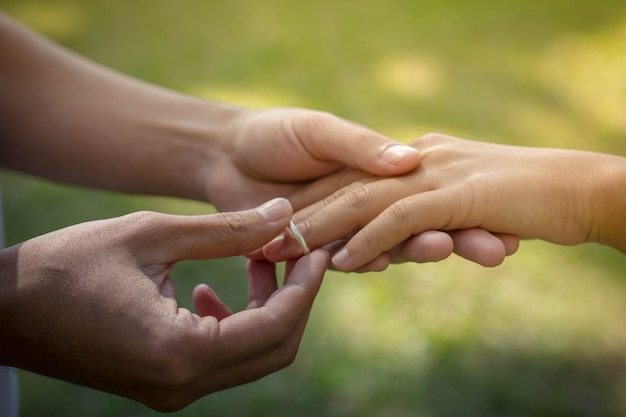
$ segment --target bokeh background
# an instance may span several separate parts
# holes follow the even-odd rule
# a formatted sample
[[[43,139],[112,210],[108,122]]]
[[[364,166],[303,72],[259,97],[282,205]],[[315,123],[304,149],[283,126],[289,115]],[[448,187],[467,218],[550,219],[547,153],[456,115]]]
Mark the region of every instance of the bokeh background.
[[[626,155],[626,3],[622,0],[507,0],[387,0],[383,1],[195,0],[32,0],[0,0],[2,9],[43,34],[96,61],[143,80],[194,95],[253,107],[302,106],[329,111],[405,141],[433,130],[473,139],[522,145],[576,148]],[[182,416],[426,416],[626,416],[626,257],[611,249],[592,245],[559,247],[536,241],[523,241],[519,252],[497,268],[483,268],[454,257],[437,264],[395,266],[380,274],[328,274],[318,298],[296,362],[288,369],[251,384],[209,396],[176,414]],[[184,214],[212,213],[211,205],[166,198],[128,196],[59,185],[1,170],[9,244],[71,224],[145,209]],[[22,416],[150,416],[158,414],[127,399],[20,372]],[[190,289],[198,282],[210,283],[235,310],[245,305],[244,261],[239,258],[178,264],[174,272],[180,304],[190,306]]]

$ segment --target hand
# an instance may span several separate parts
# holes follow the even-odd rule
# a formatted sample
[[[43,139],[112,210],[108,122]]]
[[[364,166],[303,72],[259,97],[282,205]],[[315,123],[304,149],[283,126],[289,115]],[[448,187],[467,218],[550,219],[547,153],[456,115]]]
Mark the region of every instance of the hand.
[[[240,115],[229,122],[221,154],[208,164],[206,176],[208,199],[220,210],[228,210],[248,208],[273,197],[284,196],[289,198],[296,209],[315,202],[312,198],[303,193],[293,194],[312,181],[343,169],[347,166],[360,169],[375,175],[396,175],[405,173],[415,168],[419,162],[419,154],[414,148],[401,144],[370,130],[327,113],[303,109],[272,109],[256,111],[243,110]]]
[[[503,239],[505,254],[515,249],[515,239],[509,235],[541,239],[560,244],[575,244],[587,241],[594,233],[592,226],[593,186],[598,168],[611,162],[612,157],[576,151],[516,147],[475,142],[434,134],[419,139],[413,143],[423,156],[419,168],[410,174],[396,178],[380,178],[366,176],[323,201],[297,214],[298,226],[311,248],[346,236],[350,237],[344,248],[333,257],[333,267],[342,270],[353,270],[376,260],[380,263],[419,256],[416,240],[423,232],[433,230],[451,231],[453,235],[465,237],[469,229],[490,232]],[[268,259],[288,258],[299,251],[296,244],[284,234],[283,239],[266,246],[264,253]]]
[[[287,265],[283,287],[278,288],[272,263],[251,261],[248,266],[249,301],[248,310],[232,314],[206,285],[200,285],[194,292],[194,303],[198,315],[177,306],[169,273],[174,263],[181,260],[224,257],[240,254],[262,245],[285,228],[293,211],[285,199],[276,199],[257,209],[234,213],[190,217],[141,212],[114,219],[81,224],[38,237],[0,252],[0,357],[3,363],[133,398],[161,411],[176,410],[209,393],[254,380],[288,365],[296,353],[306,320],[329,259],[327,252],[317,251]]]

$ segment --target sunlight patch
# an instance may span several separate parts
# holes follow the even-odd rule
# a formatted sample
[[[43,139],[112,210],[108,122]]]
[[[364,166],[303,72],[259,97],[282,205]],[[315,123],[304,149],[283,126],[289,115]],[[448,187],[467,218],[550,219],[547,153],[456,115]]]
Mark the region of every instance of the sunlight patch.
[[[626,73],[626,55],[623,50],[626,43],[626,20],[614,26],[608,27],[600,32],[586,36],[578,34],[556,40],[545,49],[545,57],[540,64],[539,72],[545,83],[566,99],[586,117],[606,128],[626,132]]]
[[[415,54],[407,54],[409,55],[391,56],[383,59],[378,65],[375,71],[375,77],[380,87],[389,92],[410,98],[417,99],[421,99],[428,98],[434,95],[441,89],[443,81],[442,70],[439,64],[431,57],[422,56]]]

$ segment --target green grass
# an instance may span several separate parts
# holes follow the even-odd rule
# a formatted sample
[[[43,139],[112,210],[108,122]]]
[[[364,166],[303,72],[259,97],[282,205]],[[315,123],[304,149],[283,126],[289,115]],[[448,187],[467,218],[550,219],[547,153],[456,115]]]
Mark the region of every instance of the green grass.
[[[322,0],[304,3],[283,0],[217,1],[56,1],[0,0],[0,7],[50,37],[99,62],[145,80],[194,95],[256,107],[306,106],[330,111],[405,141],[433,130],[481,140],[527,145],[579,148],[625,155],[626,67],[626,4],[620,0],[557,0],[544,2],[480,0],[345,2]],[[486,269],[455,258],[439,264],[397,266],[384,273],[364,275],[329,273],[318,298],[296,362],[291,367],[258,382],[207,397],[177,414],[183,416],[231,415],[312,416],[616,416],[626,414],[626,334],[622,320],[626,313],[626,258],[612,249],[589,245],[570,248],[524,241],[519,252],[498,268]],[[52,184],[4,171],[0,175],[4,194],[8,241],[12,244],[70,224],[144,209],[189,214],[212,212],[210,205],[163,198],[127,196]],[[69,416],[156,415],[145,407],[125,399],[21,372],[22,416],[58,415]],[[241,259],[182,263],[174,271],[180,303],[188,306],[190,290],[196,282],[209,282],[234,308],[241,308],[245,299],[245,278]]]

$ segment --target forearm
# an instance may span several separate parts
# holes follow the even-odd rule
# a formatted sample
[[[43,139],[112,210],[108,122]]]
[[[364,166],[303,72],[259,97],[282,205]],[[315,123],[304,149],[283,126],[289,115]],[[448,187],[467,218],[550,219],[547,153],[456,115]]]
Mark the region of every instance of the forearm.
[[[0,139],[2,147],[0,163],[7,167],[56,180],[121,191],[169,195],[200,199],[206,198],[205,171],[219,152],[232,120],[244,109],[195,99],[132,79],[88,61],[44,39],[0,15]]]
[[[19,360],[19,356],[23,348],[14,337],[16,312],[14,310],[14,303],[16,299],[17,283],[17,249],[15,247],[6,249],[0,249],[0,326],[3,330],[0,333],[0,366],[9,365],[14,367]]]

